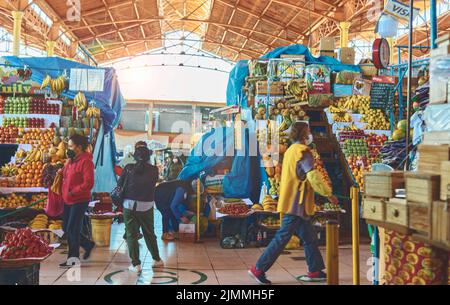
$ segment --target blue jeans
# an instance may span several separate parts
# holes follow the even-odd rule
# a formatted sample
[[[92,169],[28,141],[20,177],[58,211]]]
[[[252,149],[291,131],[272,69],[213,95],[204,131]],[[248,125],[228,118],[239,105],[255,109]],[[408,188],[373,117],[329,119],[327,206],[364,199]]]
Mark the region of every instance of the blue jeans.
[[[305,254],[309,272],[314,272],[321,271],[325,268],[322,256],[319,249],[316,234],[313,226],[310,221],[304,219],[298,216],[286,214],[283,219],[281,228],[277,232],[275,236],[272,240],[259,259],[256,264],[256,268],[261,271],[266,272],[270,269],[284,249],[294,234],[303,241],[304,245]]]
[[[167,233],[172,231],[174,232],[178,232],[178,222],[176,218],[171,209],[160,210],[162,217],[162,221],[163,233]]]

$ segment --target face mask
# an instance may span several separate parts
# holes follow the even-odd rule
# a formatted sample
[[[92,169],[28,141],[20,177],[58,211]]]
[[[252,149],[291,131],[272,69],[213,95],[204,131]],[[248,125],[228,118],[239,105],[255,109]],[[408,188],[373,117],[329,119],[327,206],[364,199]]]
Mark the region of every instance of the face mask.
[[[311,145],[313,142],[313,138],[312,134],[309,134],[308,138],[306,140],[306,145]]]
[[[179,160],[175,159],[174,158],[173,163],[178,163],[178,161]]]
[[[76,155],[75,151],[70,149],[69,148],[66,152],[67,157],[72,160],[75,159]]]

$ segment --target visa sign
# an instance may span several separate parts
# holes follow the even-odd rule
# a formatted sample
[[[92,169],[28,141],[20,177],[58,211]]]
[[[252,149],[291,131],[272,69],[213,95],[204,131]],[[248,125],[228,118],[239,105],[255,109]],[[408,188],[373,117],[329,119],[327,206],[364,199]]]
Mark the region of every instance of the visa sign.
[[[409,20],[409,5],[398,2],[394,0],[388,0],[384,8],[384,12],[395,17],[405,20]],[[414,8],[413,11],[413,20],[417,17],[420,11],[419,9]]]

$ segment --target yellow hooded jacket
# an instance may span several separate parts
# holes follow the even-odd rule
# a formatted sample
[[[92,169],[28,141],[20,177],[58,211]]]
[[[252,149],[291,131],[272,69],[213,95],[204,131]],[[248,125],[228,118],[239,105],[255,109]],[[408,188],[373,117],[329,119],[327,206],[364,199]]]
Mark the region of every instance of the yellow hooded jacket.
[[[309,216],[313,216],[315,212],[314,193],[317,192],[320,196],[329,197],[332,195],[332,190],[324,181],[320,172],[316,170],[313,170],[307,173],[304,181],[299,180],[297,173],[297,164],[303,157],[303,153],[309,151],[309,147],[302,144],[292,144],[286,152],[283,159],[282,174],[280,184],[280,195],[278,203],[278,212],[288,214],[292,210],[293,204],[305,204],[305,214]],[[295,203],[297,192],[300,192],[299,201]]]

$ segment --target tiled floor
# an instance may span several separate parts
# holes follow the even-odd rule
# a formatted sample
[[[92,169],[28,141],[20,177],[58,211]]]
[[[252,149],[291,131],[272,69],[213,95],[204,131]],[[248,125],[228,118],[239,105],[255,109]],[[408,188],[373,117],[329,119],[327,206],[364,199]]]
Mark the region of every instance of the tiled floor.
[[[140,277],[128,271],[129,261],[126,244],[122,238],[124,226],[115,224],[112,229],[111,244],[108,248],[96,247],[89,262],[84,263],[80,269],[67,271],[59,269],[58,264],[64,261],[66,257],[63,250],[58,250],[41,265],[40,278],[40,284],[49,285],[75,285],[79,284],[92,285],[141,285],[156,284],[175,285],[180,284],[199,285],[252,285],[256,283],[247,274],[248,267],[253,265],[263,250],[257,248],[233,250],[225,250],[220,248],[218,240],[213,239],[207,240],[200,244],[174,242],[168,243],[158,240],[161,257],[165,262],[165,268],[151,269],[152,258],[141,240],[141,255],[144,271]],[[281,256],[271,270],[267,273],[268,277],[274,284],[297,285],[305,285],[295,278],[306,273],[306,262],[302,260],[294,260],[293,258],[304,257],[303,250],[296,250]],[[340,247],[339,258],[340,284],[352,284],[352,252],[350,246]],[[367,266],[367,261],[370,256],[368,245],[361,245],[361,284],[369,284],[366,275],[371,266]],[[161,236],[159,221],[158,216],[156,221],[157,235]],[[325,259],[325,249],[321,248],[322,253]]]

